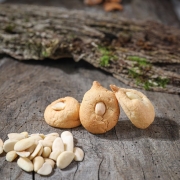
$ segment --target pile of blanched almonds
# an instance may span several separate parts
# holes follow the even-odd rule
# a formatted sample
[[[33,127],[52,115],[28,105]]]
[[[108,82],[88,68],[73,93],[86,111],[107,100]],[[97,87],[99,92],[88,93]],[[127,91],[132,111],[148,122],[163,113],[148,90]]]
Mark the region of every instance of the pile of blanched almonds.
[[[6,160],[10,162],[14,160],[19,156],[17,163],[19,167],[28,172],[34,171],[41,175],[50,175],[56,163],[58,168],[63,169],[67,167],[73,160],[78,161],[82,161],[84,157],[84,153],[83,150],[77,147],[74,147],[74,142],[72,133],[68,131],[64,131],[59,138],[59,133],[51,133],[46,135],[42,134],[33,134],[29,135],[27,132],[17,133],[11,133],[7,135],[9,139],[4,142],[0,139],[0,155],[4,150],[6,153]]]

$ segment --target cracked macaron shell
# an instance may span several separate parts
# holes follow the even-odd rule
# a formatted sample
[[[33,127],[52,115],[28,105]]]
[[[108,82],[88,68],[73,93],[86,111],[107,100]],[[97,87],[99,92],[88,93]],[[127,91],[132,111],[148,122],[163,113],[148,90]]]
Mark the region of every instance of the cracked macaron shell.
[[[80,119],[81,123],[87,131],[88,131],[94,134],[100,134],[105,133],[113,128],[117,123],[119,118],[120,112],[118,102],[113,92],[103,87],[96,81],[94,81],[92,86],[90,90],[86,92],[83,98],[80,108]],[[95,107],[98,102],[102,102],[106,105],[106,109],[105,113],[101,116],[96,114],[95,111]]]
[[[142,93],[136,90],[132,89],[130,89],[120,88],[114,85],[110,85],[110,86],[116,97],[119,103],[129,119],[137,128],[144,129],[151,125],[154,120],[155,116],[155,112],[154,107],[149,99]],[[141,98],[139,99],[131,99],[127,96],[126,92],[130,92],[135,94]]]

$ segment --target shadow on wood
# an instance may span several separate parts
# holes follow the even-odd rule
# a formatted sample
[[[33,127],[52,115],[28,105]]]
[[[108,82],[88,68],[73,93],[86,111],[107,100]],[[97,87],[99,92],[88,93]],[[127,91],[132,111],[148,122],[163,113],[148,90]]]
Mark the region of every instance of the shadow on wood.
[[[180,139],[179,138],[179,131],[180,127],[175,121],[168,119],[164,118],[160,118],[156,117],[154,123],[148,127],[149,128],[143,130],[141,129],[136,128],[129,120],[119,121],[118,122],[114,129],[108,132],[104,135],[96,135],[100,138],[108,138],[112,140],[116,140],[118,139],[123,141],[124,140],[132,140],[143,138],[150,138],[155,139],[170,140],[172,141]]]

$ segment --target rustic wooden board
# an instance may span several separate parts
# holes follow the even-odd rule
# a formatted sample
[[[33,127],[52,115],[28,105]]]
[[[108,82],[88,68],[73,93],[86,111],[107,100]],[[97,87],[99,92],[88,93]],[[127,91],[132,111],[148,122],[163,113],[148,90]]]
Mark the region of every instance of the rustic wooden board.
[[[135,180],[140,179],[152,180],[156,179],[169,180],[180,180],[180,118],[180,96],[161,93],[148,92],[142,91],[147,95],[154,105],[156,110],[156,116],[155,121],[147,130],[140,130],[133,126],[125,115],[122,110],[120,118],[115,128],[103,135],[94,135],[89,133],[81,126],[73,129],[69,129],[73,134],[76,140],[76,146],[82,147],[85,153],[85,157],[84,161],[79,163],[73,162],[67,169],[63,170],[55,169],[51,176],[43,177],[36,174],[26,173],[16,166],[16,162],[10,163],[6,161],[4,154],[0,156],[0,179],[11,179],[26,180],[33,179],[40,180],[45,179],[58,180],[63,179],[70,180],[74,179],[81,180],[94,180],[99,179],[104,180],[111,179],[118,180],[131,179]],[[109,84],[115,84],[122,87],[127,87],[110,75],[103,72],[82,61],[77,63],[69,59],[58,61],[38,61],[21,62],[8,58],[2,58],[0,61],[0,109],[1,114],[0,129],[0,136],[4,141],[7,137],[7,134],[11,132],[18,132],[27,131],[30,133],[40,132],[46,134],[46,133],[55,132],[61,133],[63,129],[52,128],[44,122],[43,113],[47,105],[58,98],[66,96],[74,96],[80,103],[84,94],[91,86],[94,80],[101,82],[103,86],[109,89]]]

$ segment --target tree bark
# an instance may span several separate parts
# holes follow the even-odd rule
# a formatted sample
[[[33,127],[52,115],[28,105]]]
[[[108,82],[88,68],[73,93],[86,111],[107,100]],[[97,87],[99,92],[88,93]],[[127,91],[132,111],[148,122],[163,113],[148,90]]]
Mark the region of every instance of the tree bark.
[[[68,11],[64,9],[24,5],[9,5],[5,4],[0,6],[0,53],[9,55],[19,60],[27,60],[31,59],[38,60],[42,60],[47,58],[52,59],[58,59],[64,57],[73,57],[76,62],[82,59],[97,67],[109,72],[115,77],[126,84],[135,87],[156,91],[180,94],[180,76],[179,72],[180,56],[180,30],[168,27],[155,22],[142,22],[132,21],[118,17],[108,15],[106,18],[101,15],[94,15],[81,11]]]

